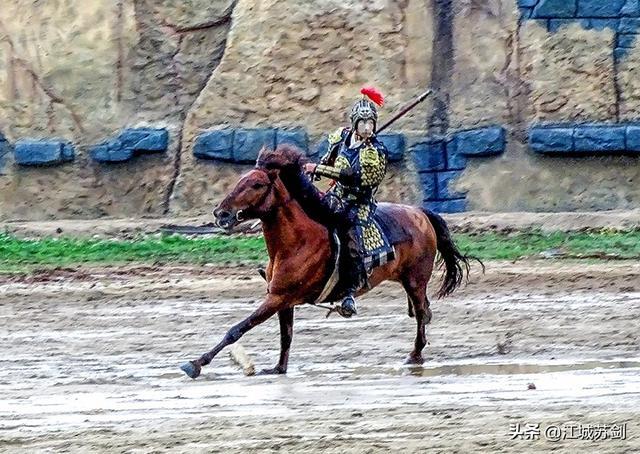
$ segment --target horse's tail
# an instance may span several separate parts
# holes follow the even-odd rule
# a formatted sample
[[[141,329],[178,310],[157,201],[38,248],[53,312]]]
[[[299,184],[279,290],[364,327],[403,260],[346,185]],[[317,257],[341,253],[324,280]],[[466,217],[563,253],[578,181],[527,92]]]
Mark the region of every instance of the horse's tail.
[[[452,239],[446,221],[439,215],[427,209],[423,210],[435,230],[437,241],[437,249],[440,254],[438,261],[438,267],[442,268],[444,264],[443,281],[441,286],[437,293],[437,298],[441,298],[451,294],[464,282],[468,282],[468,276],[470,269],[470,261],[475,260],[479,262],[482,267],[483,273],[485,268],[483,263],[478,258],[462,254]]]

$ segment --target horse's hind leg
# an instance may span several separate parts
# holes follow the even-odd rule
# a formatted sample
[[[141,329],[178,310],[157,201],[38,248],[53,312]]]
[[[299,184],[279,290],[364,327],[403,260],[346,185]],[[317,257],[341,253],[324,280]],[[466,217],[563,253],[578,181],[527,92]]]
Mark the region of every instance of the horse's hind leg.
[[[426,345],[426,325],[431,321],[431,311],[429,307],[429,302],[426,293],[428,278],[421,277],[417,278],[409,277],[403,283],[404,288],[407,293],[409,300],[411,304],[416,321],[417,327],[417,333],[413,350],[405,362],[407,364],[421,364],[425,361],[422,356],[422,351]]]

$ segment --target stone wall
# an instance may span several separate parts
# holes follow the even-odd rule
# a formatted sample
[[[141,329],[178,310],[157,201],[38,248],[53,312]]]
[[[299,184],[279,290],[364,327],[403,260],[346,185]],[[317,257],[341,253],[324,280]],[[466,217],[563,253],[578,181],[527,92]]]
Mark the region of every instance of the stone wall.
[[[480,210],[578,210],[632,208],[640,203],[637,127],[640,111],[639,45],[640,3],[636,0],[345,0],[259,0],[7,0],[0,10],[0,218],[44,219],[66,217],[128,216],[207,213],[248,167],[257,147],[288,137],[314,157],[325,133],[345,123],[347,111],[364,82],[379,86],[389,99],[381,114],[383,119],[429,86],[436,93],[394,126],[390,139],[395,156],[379,198],[426,205],[439,211]]]

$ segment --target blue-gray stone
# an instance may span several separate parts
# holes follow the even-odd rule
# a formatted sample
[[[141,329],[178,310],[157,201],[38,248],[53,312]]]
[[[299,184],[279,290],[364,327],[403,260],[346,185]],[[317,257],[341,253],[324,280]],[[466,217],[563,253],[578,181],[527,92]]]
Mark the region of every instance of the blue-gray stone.
[[[283,144],[287,144],[294,145],[302,151],[308,154],[308,136],[306,131],[300,127],[296,129],[278,129],[276,132],[276,147],[277,147]]]
[[[66,141],[57,139],[47,140],[21,139],[16,142],[14,150],[16,164],[27,166],[54,165],[73,160],[74,156],[73,145]]]
[[[577,0],[578,4],[577,17],[604,18],[616,18],[622,16],[622,11],[625,6],[626,0]]]
[[[608,28],[614,31],[618,30],[620,25],[620,19],[588,19],[585,28],[588,29],[594,29],[600,31],[604,30],[604,29]],[[584,24],[584,19],[580,22]]]
[[[462,153],[457,150],[457,144],[454,139],[447,140],[445,145],[446,149],[446,161],[447,159],[446,168],[448,170],[456,170],[465,169],[467,162],[467,157]]]
[[[75,158],[75,150],[74,146],[70,143],[69,144],[68,142],[63,144],[62,151],[62,160],[65,162],[69,162],[74,160]]]
[[[505,128],[498,126],[489,127],[457,132],[454,136],[455,146],[457,152],[467,156],[476,156],[478,157],[499,155],[504,152],[506,145],[506,137]]]
[[[622,126],[590,125],[581,125],[575,127],[574,136],[574,150],[577,152],[600,152],[621,151],[625,151],[625,140],[626,128]]]
[[[625,4],[621,10],[621,16],[640,16],[640,0],[626,0]]]
[[[446,167],[446,157],[445,144],[444,140],[435,140],[416,143],[410,147],[409,151],[413,158],[417,171],[421,172],[437,170],[444,170]]]
[[[614,57],[615,61],[619,61],[628,55],[628,54],[631,49],[629,48],[620,47],[615,49],[614,50]]]
[[[396,133],[389,133],[377,136],[380,141],[384,144],[388,152],[388,158],[389,162],[397,162],[402,160],[404,156],[405,148],[405,140],[404,135]]]
[[[168,139],[169,135],[167,129],[139,129],[135,131],[140,133],[141,137],[134,143],[130,146],[136,151],[146,151],[155,152],[166,151],[168,147]],[[121,135],[120,139],[129,147],[126,140]],[[131,132],[135,130],[127,130]]]
[[[633,152],[640,152],[640,125],[630,125],[626,127],[626,150]]]
[[[532,16],[533,12],[533,8],[521,7],[521,14],[524,19],[530,19]]]
[[[438,194],[437,185],[437,174],[434,172],[426,172],[424,173],[420,173],[419,176],[424,196],[424,200],[435,200],[439,198]]]
[[[466,211],[467,207],[466,199],[458,199],[442,201],[426,201],[423,203],[423,207],[431,210],[438,213],[458,213]]]
[[[534,18],[571,18],[576,16],[577,5],[575,0],[540,0],[536,7],[534,8],[533,15]]]
[[[4,175],[3,171],[4,167],[6,164],[6,156],[9,154],[10,150],[10,145],[9,143],[1,133],[0,134],[0,175]]]
[[[109,163],[115,163],[128,161],[133,158],[134,150],[130,148],[125,147],[121,141],[117,139],[113,139],[97,145],[90,149],[90,155],[94,161]]]
[[[327,138],[324,138],[315,145],[311,147],[309,152],[309,156],[315,159],[316,158],[322,157],[328,152],[329,142]]]
[[[581,17],[596,17],[601,18],[620,17],[622,14],[622,10],[627,0],[578,0],[578,11],[577,15]]]
[[[264,147],[275,148],[275,129],[263,128],[265,129],[237,129],[234,134],[232,158],[234,162],[241,163],[252,163],[256,161],[259,151]]]
[[[567,127],[532,127],[529,132],[529,145],[532,150],[539,153],[547,153],[570,152],[574,151],[573,132],[573,128]]]
[[[442,172],[437,172],[437,183],[438,199],[453,199],[460,198],[464,197],[464,193],[460,193],[450,188],[455,182],[462,174],[462,171],[446,171]]]
[[[637,34],[618,34],[617,39],[617,47],[620,48],[630,48],[634,47],[635,44],[638,36]]]
[[[532,8],[537,4],[538,0],[518,0],[518,5],[523,8]]]
[[[624,18],[620,20],[619,28],[618,29],[619,33],[625,33],[630,34],[637,33],[640,28],[640,18]]]
[[[231,161],[233,148],[234,130],[226,129],[218,130],[208,131],[199,135],[196,139],[193,149],[194,156],[204,159],[211,159],[227,161]]]
[[[549,19],[547,25],[547,30],[550,32],[557,32],[560,28],[571,25],[572,23],[576,23],[574,19]]]

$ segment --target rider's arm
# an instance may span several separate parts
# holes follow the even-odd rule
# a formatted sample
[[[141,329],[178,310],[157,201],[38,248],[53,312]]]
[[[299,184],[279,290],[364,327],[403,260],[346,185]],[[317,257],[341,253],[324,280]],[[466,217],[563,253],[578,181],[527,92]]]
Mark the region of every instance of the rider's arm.
[[[385,174],[387,161],[386,154],[383,150],[379,151],[373,147],[364,149],[360,153],[360,163],[361,171],[357,172],[353,168],[339,169],[335,167],[319,164],[315,170],[315,174],[327,177],[336,180],[341,183],[348,186],[354,186],[377,187],[382,181]]]

